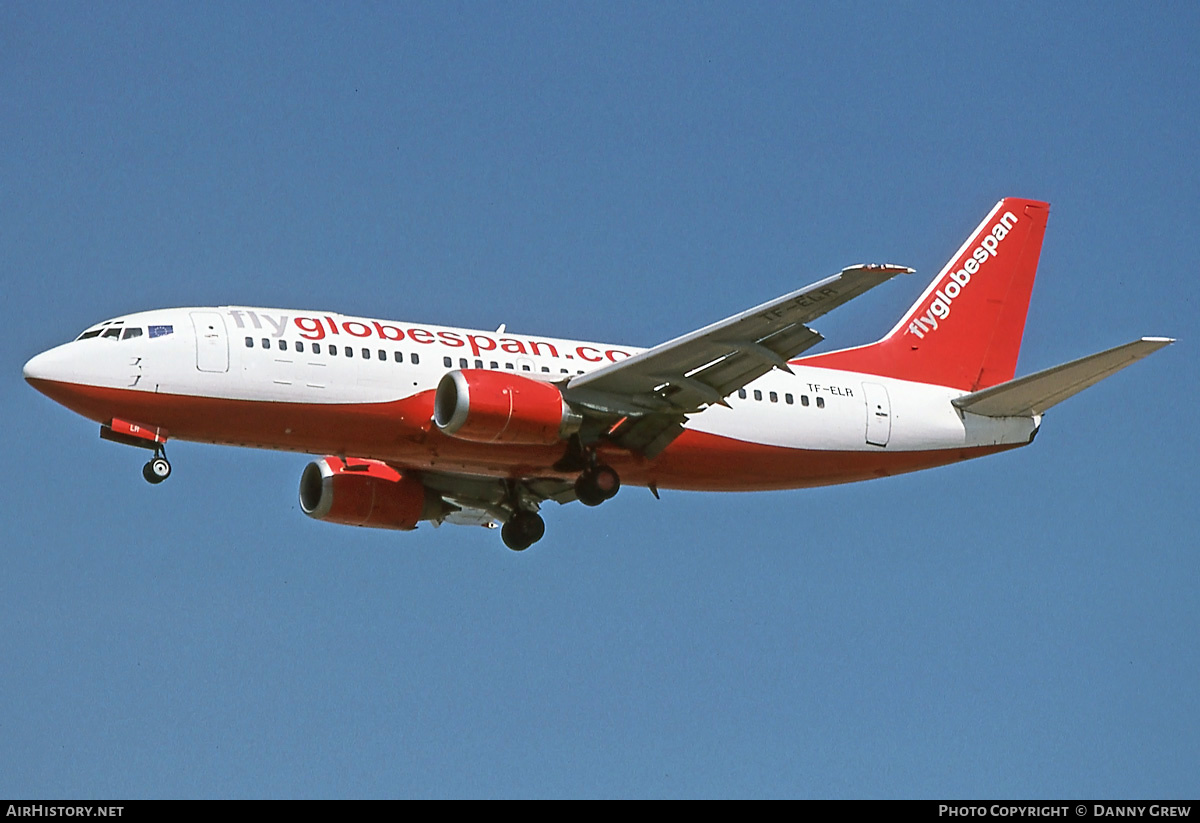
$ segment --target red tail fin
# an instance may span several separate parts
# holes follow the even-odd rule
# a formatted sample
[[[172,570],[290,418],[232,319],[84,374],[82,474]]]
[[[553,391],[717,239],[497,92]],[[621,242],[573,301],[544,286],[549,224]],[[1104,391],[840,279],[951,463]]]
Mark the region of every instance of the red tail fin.
[[[974,391],[1010,380],[1014,374],[1050,205],[1039,201],[1007,198],[999,202],[891,332],[875,344],[803,358],[802,364],[880,375]]]

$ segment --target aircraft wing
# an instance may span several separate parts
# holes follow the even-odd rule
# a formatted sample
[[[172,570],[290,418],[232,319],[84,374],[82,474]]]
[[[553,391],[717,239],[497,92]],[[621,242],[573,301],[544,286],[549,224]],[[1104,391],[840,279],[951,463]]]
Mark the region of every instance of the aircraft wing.
[[[604,435],[621,446],[653,457],[682,431],[686,416],[714,404],[723,404],[726,397],[774,368],[790,371],[787,361],[819,342],[823,337],[805,324],[899,274],[914,270],[886,263],[851,266],[833,276],[623,360],[569,380],[563,390],[564,397],[574,406],[604,416],[620,418]]]
[[[573,483],[552,477],[542,478],[535,477],[515,480],[441,472],[422,472],[421,479],[423,485],[441,495],[449,506],[436,521],[462,525],[477,525],[486,526],[507,521],[513,514],[513,500],[519,501],[526,509],[536,511],[544,501],[552,500],[563,505],[576,499]]]

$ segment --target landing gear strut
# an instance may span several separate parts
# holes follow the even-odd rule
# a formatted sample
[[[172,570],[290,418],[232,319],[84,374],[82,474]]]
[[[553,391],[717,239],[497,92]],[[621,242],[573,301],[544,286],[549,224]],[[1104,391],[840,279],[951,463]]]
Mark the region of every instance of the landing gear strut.
[[[620,478],[616,471],[606,464],[600,463],[594,446],[585,446],[579,435],[574,433],[569,440],[564,454],[552,467],[557,471],[565,473],[581,472],[576,480],[574,489],[577,500],[590,507],[597,506],[616,495],[620,488]]]
[[[165,455],[165,451],[160,447],[155,450],[155,456],[144,465],[142,472],[144,479],[151,484],[156,485],[167,479],[171,473],[171,466]]]
[[[513,551],[523,551],[528,548],[542,538],[545,532],[545,525],[541,516],[534,511],[518,510],[503,526],[501,530],[501,537],[506,546]]]
[[[604,464],[599,464],[589,468],[580,474],[575,483],[575,493],[580,502],[590,507],[597,506],[615,496],[620,488],[620,480],[616,471]]]

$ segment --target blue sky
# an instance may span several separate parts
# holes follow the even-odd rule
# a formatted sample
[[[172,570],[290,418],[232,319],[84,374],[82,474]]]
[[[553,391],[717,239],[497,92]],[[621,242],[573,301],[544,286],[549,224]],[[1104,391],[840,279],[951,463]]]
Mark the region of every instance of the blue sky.
[[[1197,512],[1196,219],[1200,7],[1193,4],[1002,4],[244,4],[0,4],[0,266],[7,320],[0,384],[10,470],[0,508],[5,537],[0,555],[0,797],[472,796],[1195,797],[1200,746]],[[1181,342],[1052,411],[1034,447],[932,472],[815,491],[717,495],[627,489],[600,509],[549,508],[547,539],[519,556],[484,529],[424,527],[410,534],[340,528],[304,518],[294,497],[306,456],[174,444],[172,480],[152,488],[139,477],[144,454],[97,439],[96,427],[36,394],[19,377],[24,360],[106,317],[154,307],[235,303],[303,308],[649,346],[859,262],[890,261],[918,268],[816,324],[833,346],[867,342],[887,330],[999,197],[1045,198],[1053,206],[1018,371],[1023,374],[1149,334]]]

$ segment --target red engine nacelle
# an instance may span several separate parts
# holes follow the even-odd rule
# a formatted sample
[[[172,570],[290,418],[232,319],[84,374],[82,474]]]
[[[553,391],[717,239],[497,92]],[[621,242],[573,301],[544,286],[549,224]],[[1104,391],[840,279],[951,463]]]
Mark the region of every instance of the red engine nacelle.
[[[461,439],[475,442],[526,445],[552,445],[565,439],[578,430],[583,419],[567,405],[559,389],[552,384],[504,372],[469,369],[451,371],[441,379],[436,392],[434,404],[434,422],[443,433]]]
[[[440,498],[425,488],[419,480],[402,474],[383,462],[364,459],[342,459],[331,456],[309,464],[302,474],[299,491],[299,502],[304,513],[315,519],[350,525],[390,529],[413,530],[420,520],[434,519],[438,515]]]

